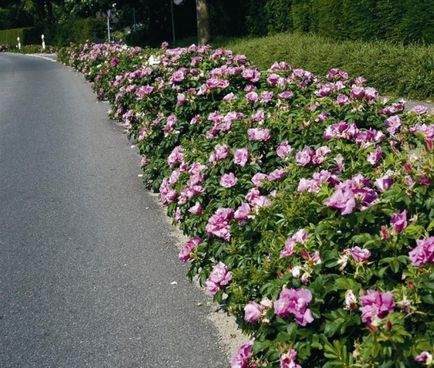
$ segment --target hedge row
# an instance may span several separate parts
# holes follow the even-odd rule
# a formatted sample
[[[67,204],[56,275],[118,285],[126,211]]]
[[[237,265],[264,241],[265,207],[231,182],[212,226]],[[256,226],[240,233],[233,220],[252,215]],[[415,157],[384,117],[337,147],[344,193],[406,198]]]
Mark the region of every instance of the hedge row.
[[[4,44],[14,48],[17,44],[17,37],[20,37],[21,44],[26,44],[33,41],[34,37],[32,28],[16,28],[12,29],[0,30],[0,44]]]
[[[218,2],[210,2],[210,9],[213,34],[226,35],[264,35],[282,32],[308,32],[335,39],[344,40],[387,40],[395,42],[416,43],[434,43],[434,8],[432,0],[360,0],[356,1],[352,0],[222,0]]]
[[[34,45],[25,45],[21,47],[21,49],[16,48],[16,47],[8,49],[7,51],[16,53],[27,54],[35,54],[44,53],[49,54],[54,53],[56,52],[56,48],[52,46],[48,46],[47,45],[45,49],[42,49],[42,46],[37,44],[32,44]]]
[[[433,364],[434,342],[434,153],[434,120],[421,105],[406,113],[401,101],[382,102],[376,90],[366,86],[364,77],[351,78],[340,69],[333,69],[321,77],[283,62],[275,63],[267,70],[259,70],[244,56],[221,49],[214,50],[205,46],[151,51],[112,45],[86,45],[60,51],[60,59],[85,74],[100,99],[108,99],[112,105],[111,117],[121,120],[128,133],[138,141],[146,186],[160,192],[161,201],[190,240],[182,248],[179,259],[191,264],[189,277],[196,277],[228,312],[236,316],[240,326],[252,340],[241,346],[231,363],[233,368],[264,367],[414,367]]]
[[[379,89],[382,94],[408,97],[418,99],[428,99],[434,97],[434,46],[407,46],[382,42],[345,41],[340,42],[314,35],[294,34],[279,34],[273,36],[247,39],[243,38],[218,42],[219,45],[247,55],[252,60],[261,67],[265,68],[276,59],[284,60],[295,66],[305,68],[319,74],[323,74],[332,67],[341,67],[353,75],[364,75],[372,85]]]

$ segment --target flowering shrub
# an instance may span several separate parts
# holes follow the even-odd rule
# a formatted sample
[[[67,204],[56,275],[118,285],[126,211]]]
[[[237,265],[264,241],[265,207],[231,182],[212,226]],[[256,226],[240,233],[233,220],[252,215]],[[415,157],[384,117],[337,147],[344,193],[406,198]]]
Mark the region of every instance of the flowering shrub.
[[[233,55],[231,51],[193,45],[187,48],[148,50],[111,45],[87,45],[61,50],[61,60],[87,75],[99,97],[112,103],[111,117],[119,120],[138,143],[146,185],[159,193],[161,201],[189,239],[179,254],[180,261],[191,263],[189,277],[196,277],[228,312],[236,316],[240,326],[252,339],[242,346],[232,360],[232,367],[414,367],[433,364],[434,326],[434,171],[434,119],[422,105],[406,112],[402,101],[381,102],[376,90],[366,86],[363,78],[351,78],[340,69],[331,69],[324,78],[300,69],[294,69],[284,62],[275,63],[266,71],[259,70],[242,55]]]

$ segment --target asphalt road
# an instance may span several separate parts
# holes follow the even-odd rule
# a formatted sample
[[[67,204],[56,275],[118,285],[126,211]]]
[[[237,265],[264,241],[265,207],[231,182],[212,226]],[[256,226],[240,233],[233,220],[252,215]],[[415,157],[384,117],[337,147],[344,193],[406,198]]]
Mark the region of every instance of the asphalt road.
[[[213,368],[228,367],[227,359],[218,346],[215,327],[205,318],[210,308],[196,304],[206,302],[208,298],[185,278],[186,269],[177,261],[177,251],[163,212],[154,199],[144,191],[139,174],[138,157],[126,139],[107,118],[108,105],[96,102],[95,97],[82,77],[59,64],[29,56],[0,54],[0,368],[80,367]]]

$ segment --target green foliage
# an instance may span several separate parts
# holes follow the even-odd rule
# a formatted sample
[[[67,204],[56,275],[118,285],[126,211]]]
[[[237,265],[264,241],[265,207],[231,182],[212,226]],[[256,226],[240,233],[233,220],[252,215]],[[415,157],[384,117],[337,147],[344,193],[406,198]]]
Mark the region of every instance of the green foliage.
[[[3,44],[9,45],[11,47],[15,47],[17,44],[17,37],[20,37],[21,43],[22,45],[26,44],[30,37],[32,30],[31,28],[13,28],[15,29],[10,29],[0,30],[0,43]]]
[[[100,99],[107,99],[112,105],[110,116],[121,121],[129,135],[135,139],[142,158],[143,179],[148,188],[160,191],[160,199],[183,232],[191,238],[180,253],[180,260],[191,261],[189,276],[206,285],[222,308],[235,315],[242,330],[254,340],[250,353],[245,346],[239,366],[269,367],[298,366],[295,361],[305,368],[401,368],[422,366],[414,359],[422,352],[433,354],[434,254],[434,172],[433,138],[434,118],[421,107],[407,112],[399,101],[383,102],[374,89],[339,69],[331,70],[323,76],[292,68],[285,63],[276,63],[267,71],[258,69],[246,58],[227,50],[193,46],[169,50],[142,50],[115,44],[87,44],[81,47],[71,47],[58,53],[60,59],[85,74]],[[379,149],[381,157],[373,163],[371,155]],[[232,174],[234,181],[229,185],[221,179]],[[242,163],[237,153],[241,148],[247,155]],[[392,121],[399,122],[399,127],[392,129]],[[254,309],[253,316],[246,308]]]
[[[42,48],[41,44],[31,44],[22,46],[20,50],[16,49],[18,48],[12,48],[8,51],[12,52],[26,54],[30,54],[49,53],[54,53],[56,52],[56,48],[52,46],[46,46],[45,50],[43,49]]]
[[[434,97],[434,46],[419,46],[415,45],[407,46],[382,42],[372,42],[352,41],[338,42],[315,35],[291,34],[279,34],[263,38],[237,39],[219,43],[222,47],[227,47],[239,53],[245,54],[258,65],[263,68],[268,68],[276,59],[286,61],[295,67],[301,67],[317,73],[324,73],[332,67],[339,67],[349,72],[353,75],[362,75],[382,93],[387,95],[404,96],[417,99],[428,99]]]
[[[104,40],[105,37],[106,27],[104,20],[97,18],[68,18],[67,20],[57,25],[53,34],[53,43],[59,46],[67,45],[72,42],[79,43],[83,43],[89,40],[91,41]]]
[[[288,31],[292,28],[291,7],[292,0],[270,0],[266,2],[265,9],[265,13],[267,21],[267,29],[269,33],[275,33]]]

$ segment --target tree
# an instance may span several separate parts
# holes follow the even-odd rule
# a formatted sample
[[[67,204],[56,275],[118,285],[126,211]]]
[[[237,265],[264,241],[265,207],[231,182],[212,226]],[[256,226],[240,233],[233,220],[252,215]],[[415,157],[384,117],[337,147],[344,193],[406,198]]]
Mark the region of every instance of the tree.
[[[207,1],[205,0],[196,0],[197,21],[198,43],[201,44],[208,44],[210,36],[209,31],[209,19]]]

